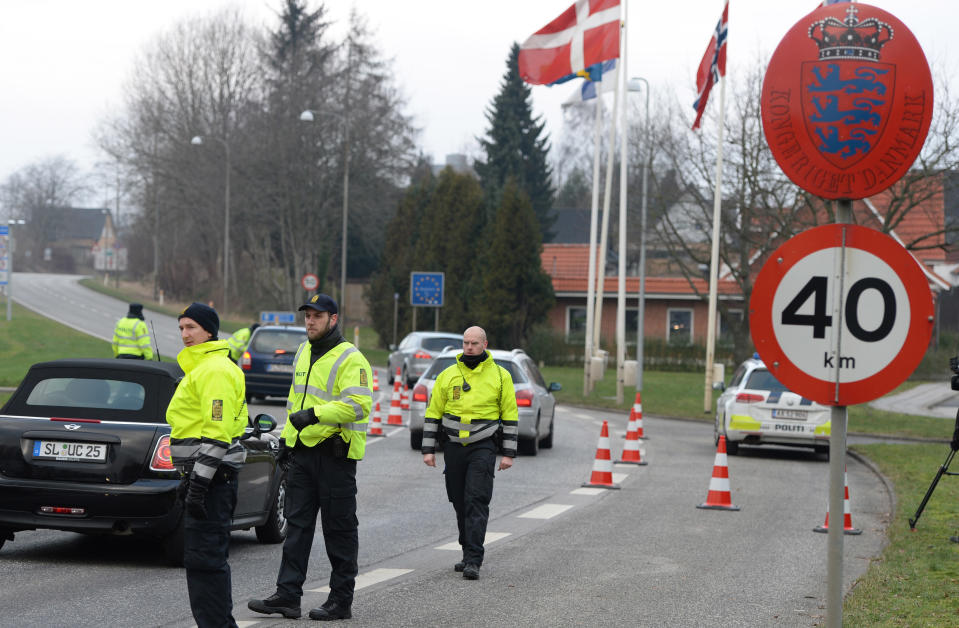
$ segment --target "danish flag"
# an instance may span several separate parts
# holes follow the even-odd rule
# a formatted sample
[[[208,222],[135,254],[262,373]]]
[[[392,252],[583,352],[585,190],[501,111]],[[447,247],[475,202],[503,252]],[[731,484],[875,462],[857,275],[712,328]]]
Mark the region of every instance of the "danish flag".
[[[568,75],[582,71],[589,66],[620,56],[620,0],[578,0],[558,17],[529,37],[520,47],[518,62],[520,76],[526,82],[532,84],[549,84]]]
[[[720,18],[697,72],[697,88],[698,96],[692,107],[697,111],[692,130],[697,129],[705,109],[712,86],[726,73],[726,47],[728,28],[728,0],[727,0]]]

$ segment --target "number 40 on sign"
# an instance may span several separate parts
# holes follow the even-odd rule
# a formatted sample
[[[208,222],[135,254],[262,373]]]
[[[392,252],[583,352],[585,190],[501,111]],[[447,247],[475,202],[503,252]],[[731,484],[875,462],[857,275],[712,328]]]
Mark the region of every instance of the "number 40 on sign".
[[[934,323],[934,304],[925,275],[913,256],[891,237],[869,228],[847,224],[835,224],[810,229],[790,239],[772,254],[757,277],[750,303],[750,327],[754,344],[770,371],[788,388],[825,405],[850,405],[869,401],[890,391],[912,374],[928,347]]]

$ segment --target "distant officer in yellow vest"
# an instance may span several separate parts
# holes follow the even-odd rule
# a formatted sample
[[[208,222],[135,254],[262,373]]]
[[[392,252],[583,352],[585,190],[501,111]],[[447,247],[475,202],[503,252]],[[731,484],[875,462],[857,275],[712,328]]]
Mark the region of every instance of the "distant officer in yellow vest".
[[[247,347],[253,331],[259,327],[259,323],[254,323],[248,327],[242,328],[236,331],[227,341],[230,348],[230,356],[234,363],[238,361]]]
[[[152,360],[154,356],[151,346],[151,341],[147,326],[144,320],[143,311],[143,305],[138,303],[130,303],[128,314],[117,322],[112,342],[112,349],[115,358]]]
[[[300,606],[318,511],[321,517],[323,536],[331,569],[329,598],[322,606],[310,611],[309,618],[324,621],[350,618],[358,564],[358,521],[356,515],[356,462],[364,457],[368,419],[372,405],[371,370],[369,363],[356,347],[344,339],[338,326],[338,305],[329,295],[317,294],[298,309],[304,313],[308,341],[300,346],[294,359],[294,376],[287,403],[288,420],[281,435],[280,465],[289,464],[285,508],[288,528],[274,594],[266,599],[249,601],[248,606],[253,611],[269,614],[278,613],[288,618],[299,618]]]

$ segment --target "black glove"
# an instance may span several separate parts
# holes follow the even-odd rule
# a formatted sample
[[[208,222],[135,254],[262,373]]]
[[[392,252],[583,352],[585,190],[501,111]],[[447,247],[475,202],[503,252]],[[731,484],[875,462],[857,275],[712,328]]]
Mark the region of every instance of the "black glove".
[[[176,489],[176,495],[177,501],[181,502],[181,503],[185,502],[189,487],[190,484],[189,475],[183,475]]]
[[[281,470],[285,472],[288,471],[293,459],[293,449],[287,446],[285,440],[280,440],[277,458],[277,463]]]
[[[189,483],[185,504],[187,511],[194,519],[203,520],[207,519],[207,513],[205,503],[206,496],[209,482],[198,478],[194,477]]]
[[[318,422],[317,418],[312,407],[298,411],[289,415],[288,420],[298,431],[302,430],[310,425]]]

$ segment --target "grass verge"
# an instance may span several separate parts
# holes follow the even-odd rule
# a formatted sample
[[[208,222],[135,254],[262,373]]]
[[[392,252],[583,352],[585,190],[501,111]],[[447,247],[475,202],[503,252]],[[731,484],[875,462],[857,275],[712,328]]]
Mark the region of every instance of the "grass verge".
[[[896,507],[887,531],[889,543],[878,560],[874,561],[846,598],[844,604],[844,626],[959,626],[959,563],[957,559],[959,544],[950,542],[949,537],[958,534],[959,516],[955,510],[959,498],[959,478],[943,476],[918,522],[916,531],[910,531],[908,520],[914,515],[939,466],[943,463],[950,450],[948,445],[928,443],[913,444],[878,444],[855,446],[855,450],[873,461],[892,483],[896,497]]]

